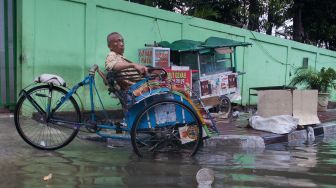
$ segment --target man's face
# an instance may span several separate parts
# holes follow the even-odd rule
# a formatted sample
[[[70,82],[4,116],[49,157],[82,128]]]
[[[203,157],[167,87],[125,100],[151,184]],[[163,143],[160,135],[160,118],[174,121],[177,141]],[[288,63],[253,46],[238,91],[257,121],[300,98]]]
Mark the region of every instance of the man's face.
[[[115,35],[110,36],[110,41],[109,46],[110,50],[111,50],[121,55],[123,55],[124,51],[124,40],[122,36],[118,34],[113,34]]]

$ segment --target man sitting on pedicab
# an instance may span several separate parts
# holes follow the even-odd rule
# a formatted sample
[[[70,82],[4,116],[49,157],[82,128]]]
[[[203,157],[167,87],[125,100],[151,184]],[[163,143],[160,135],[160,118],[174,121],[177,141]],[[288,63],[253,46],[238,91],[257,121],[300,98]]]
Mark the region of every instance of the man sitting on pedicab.
[[[123,57],[124,49],[124,40],[122,36],[118,33],[116,32],[111,32],[107,37],[107,41],[108,47],[110,51],[106,58],[105,65],[106,70],[109,71],[118,72],[124,70],[128,70],[127,72],[123,73],[126,77],[128,75],[126,74],[135,75],[133,74],[139,73],[137,77],[131,76],[132,79],[118,80],[118,84],[121,88],[123,90],[127,90],[130,86],[143,79],[143,75],[148,73],[148,68],[145,66],[134,63],[127,60]]]
[[[106,70],[112,72],[116,73],[120,73],[123,77],[123,79],[119,79],[116,81],[118,86],[120,90],[127,91],[129,87],[140,81],[144,79],[144,76],[148,74],[148,67],[138,64],[132,62],[123,57],[124,49],[124,39],[120,34],[116,32],[111,32],[107,37],[107,44],[110,51],[106,58],[105,62],[105,66]],[[145,92],[149,90],[148,86],[143,85],[143,86],[140,85],[138,89],[137,89],[132,92],[134,96],[138,96]],[[159,88],[158,86],[149,86],[153,89]],[[156,73],[154,71],[151,73]],[[163,72],[159,71],[155,71],[157,72]]]
[[[118,72],[126,70],[128,71],[123,73],[127,78],[127,74],[132,75],[129,78],[117,81],[118,85],[120,89],[126,91],[131,86],[145,77],[142,77],[148,73],[148,68],[142,65],[134,63],[124,58],[123,55],[125,46],[124,45],[124,40],[122,36],[117,32],[111,32],[107,37],[107,44],[110,51],[106,58],[105,67],[107,71]],[[133,95],[138,96],[147,91],[147,87],[141,87],[133,92]],[[181,91],[179,87],[170,86],[170,89],[179,91],[183,94],[188,95],[186,91]],[[205,119],[205,122],[208,126],[212,124],[210,120]],[[138,76],[133,76],[136,74]]]

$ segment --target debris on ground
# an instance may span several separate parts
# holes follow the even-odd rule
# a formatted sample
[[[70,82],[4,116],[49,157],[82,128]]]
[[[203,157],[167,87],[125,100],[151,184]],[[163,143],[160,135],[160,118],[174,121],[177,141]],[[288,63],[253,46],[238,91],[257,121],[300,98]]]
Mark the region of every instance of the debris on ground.
[[[52,179],[52,173],[49,173],[49,175],[43,177],[44,182],[45,181],[50,181],[48,180]]]

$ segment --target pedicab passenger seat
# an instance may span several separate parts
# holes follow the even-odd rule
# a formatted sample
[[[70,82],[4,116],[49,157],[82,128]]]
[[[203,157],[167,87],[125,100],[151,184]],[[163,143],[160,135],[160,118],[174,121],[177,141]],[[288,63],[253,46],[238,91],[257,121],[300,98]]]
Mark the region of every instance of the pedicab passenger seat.
[[[125,70],[117,72],[109,71],[106,74],[106,79],[108,84],[109,90],[108,88],[109,94],[113,93],[114,94],[116,98],[118,98],[123,108],[128,108],[129,104],[127,95],[127,91],[123,90],[119,84],[117,84],[123,81],[123,80],[127,80],[128,74],[127,76],[122,73],[127,71]]]
[[[138,96],[134,95],[134,91],[143,86],[144,86],[146,83],[148,87],[150,79],[146,78],[144,78],[139,74],[133,70],[128,69],[117,72],[109,71],[108,71],[106,75],[106,77],[108,84],[109,88],[109,92],[115,94],[115,96],[119,99],[122,106],[128,109],[128,108],[134,104],[139,102],[150,96],[159,94],[167,92],[171,91],[170,90],[169,88],[161,87],[153,89],[150,89],[146,92],[145,92]],[[128,90],[123,90],[121,86],[122,82],[126,82],[124,81],[131,81],[136,83],[132,85],[128,88]]]

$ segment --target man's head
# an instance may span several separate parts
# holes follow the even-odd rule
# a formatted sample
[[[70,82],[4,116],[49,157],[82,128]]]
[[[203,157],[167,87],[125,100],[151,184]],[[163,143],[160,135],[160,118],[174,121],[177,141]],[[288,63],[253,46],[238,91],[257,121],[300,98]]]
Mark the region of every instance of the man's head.
[[[122,36],[117,32],[114,32],[110,33],[107,37],[107,44],[110,50],[115,52],[121,55],[123,55],[124,51],[124,40]]]

